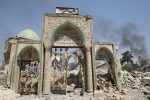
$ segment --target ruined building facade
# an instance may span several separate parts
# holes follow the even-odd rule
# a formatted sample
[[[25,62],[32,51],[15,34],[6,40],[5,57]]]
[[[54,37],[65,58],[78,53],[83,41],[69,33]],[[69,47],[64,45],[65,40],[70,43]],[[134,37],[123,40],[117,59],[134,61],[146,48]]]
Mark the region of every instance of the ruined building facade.
[[[90,93],[101,88],[98,85],[98,80],[100,76],[110,77],[106,79],[110,81],[114,84],[120,89],[121,83],[119,79],[120,62],[118,54],[118,47],[115,43],[109,42],[93,42],[93,28],[92,17],[88,15],[83,16],[76,14],[68,14],[64,13],[58,14],[59,13],[54,14],[46,13],[44,16],[43,25],[42,38],[40,39],[35,32],[30,29],[27,29],[21,32],[15,37],[10,38],[6,40],[4,58],[5,56],[5,63],[8,67],[7,85],[13,90],[18,93],[27,94],[32,93],[40,95],[44,94],[55,93],[61,93],[65,94],[68,92],[72,92],[77,88],[83,95],[85,91]]]

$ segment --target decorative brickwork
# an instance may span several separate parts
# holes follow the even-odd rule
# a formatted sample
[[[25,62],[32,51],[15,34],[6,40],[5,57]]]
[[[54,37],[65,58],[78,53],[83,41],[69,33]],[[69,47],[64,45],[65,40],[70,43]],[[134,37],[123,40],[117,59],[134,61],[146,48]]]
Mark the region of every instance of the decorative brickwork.
[[[79,58],[80,57],[82,58],[80,66],[80,74],[76,74],[79,75],[82,86],[82,90],[86,91],[91,93],[92,92],[97,89],[98,71],[99,71],[98,67],[106,67],[103,69],[109,69],[111,76],[112,80],[113,78],[119,89],[121,89],[121,82],[118,75],[120,68],[120,61],[117,49],[118,49],[117,45],[113,43],[109,42],[93,42],[93,34],[92,17],[87,15],[87,16],[74,15],[58,14],[45,14],[44,17],[43,26],[42,39],[40,40],[33,40],[21,37],[11,38],[6,41],[5,51],[7,51],[5,53],[11,52],[10,56],[8,76],[7,80],[7,84],[11,86],[9,87],[15,91],[15,92],[19,92],[20,75],[22,74],[20,70],[21,70],[20,66],[23,66],[19,63],[24,60],[31,62],[32,60],[32,56],[37,58],[38,59],[33,59],[40,63],[38,63],[38,67],[36,73],[38,73],[37,80],[37,93],[38,95],[47,94],[51,93],[52,77],[53,76],[52,69],[58,69],[55,67],[60,67],[65,69],[66,73],[66,75],[64,75],[65,81],[63,85],[62,85],[58,82],[57,81],[55,85],[61,85],[58,87],[65,86],[65,94],[67,91],[67,66],[69,66],[68,61],[69,58],[70,60],[71,55],[75,55]],[[56,48],[60,48],[59,56],[60,56],[62,61],[58,61],[54,64],[58,66],[52,66],[53,57],[58,58],[59,58],[56,51],[57,51]],[[81,50],[82,52],[82,56],[77,52],[73,52],[69,53],[67,48],[77,48]],[[106,61],[106,66],[101,65],[103,66],[97,64],[97,60],[101,60]],[[65,52],[61,53],[60,52],[62,52],[62,48],[65,48]],[[68,79],[71,85],[72,80]],[[30,50],[26,52],[23,52],[27,50],[26,49]],[[26,56],[22,57],[23,53]],[[79,81],[79,78],[74,81]],[[55,48],[55,52],[53,52],[54,47]],[[30,70],[28,70],[28,73],[30,74]],[[24,92],[28,94],[28,91]],[[32,51],[34,48],[35,52]],[[32,54],[30,52],[36,53]],[[66,54],[66,56],[62,54]],[[21,59],[21,57],[23,58],[25,59]],[[28,68],[26,67],[26,69],[30,69]],[[64,64],[66,65],[61,65]]]
[[[18,67],[18,61],[17,63],[19,53],[26,47],[29,46],[33,46],[34,48],[34,46],[38,49],[39,57],[39,62],[40,64],[38,68],[38,94],[40,95],[42,94],[43,74],[43,45],[41,41],[27,40],[20,40],[20,41],[18,40],[16,44],[17,45],[15,51],[16,51],[15,54],[14,58],[12,71],[11,82],[11,88],[16,92],[18,92],[18,85],[15,84],[19,84],[20,67],[19,65]]]

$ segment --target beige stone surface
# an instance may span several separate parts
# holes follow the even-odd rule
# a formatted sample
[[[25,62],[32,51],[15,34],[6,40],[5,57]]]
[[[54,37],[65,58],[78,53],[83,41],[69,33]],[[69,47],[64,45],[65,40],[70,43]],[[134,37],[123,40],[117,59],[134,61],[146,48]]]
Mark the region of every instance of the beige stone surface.
[[[51,49],[54,48],[82,48],[83,50],[83,55],[85,56],[84,61],[82,77],[83,84],[87,92],[91,92],[92,93],[96,88],[97,81],[95,63],[96,56],[99,56],[104,53],[107,58],[112,59],[111,63],[113,63],[111,67],[112,68],[112,72],[111,76],[116,80],[117,84],[117,85],[122,83],[121,82],[117,80],[119,79],[118,74],[120,65],[119,64],[119,58],[117,54],[118,50],[118,46],[114,43],[110,42],[98,42],[94,43],[93,38],[93,28],[92,17],[85,15],[87,16],[75,15],[68,15],[62,14],[60,15],[56,14],[52,14],[46,13],[44,16],[43,25],[43,29],[42,36],[41,40],[26,39],[22,37],[11,38],[6,41],[5,50],[5,52],[9,58],[5,57],[8,62],[7,64],[9,68],[8,69],[7,85],[14,91],[18,94],[20,72],[20,68],[21,66],[19,60],[32,60],[28,58],[29,55],[25,55],[24,59],[20,59],[20,57],[25,49],[28,49],[25,47],[31,47],[36,49],[38,53],[37,55],[38,57],[39,62],[40,60],[40,64],[38,68],[38,95],[47,94],[51,93],[52,71],[51,73],[52,63],[51,65],[52,59],[52,55],[51,57],[52,52]],[[100,48],[106,48],[103,53],[102,51],[99,52]],[[32,55],[32,56],[36,56],[36,55]]]

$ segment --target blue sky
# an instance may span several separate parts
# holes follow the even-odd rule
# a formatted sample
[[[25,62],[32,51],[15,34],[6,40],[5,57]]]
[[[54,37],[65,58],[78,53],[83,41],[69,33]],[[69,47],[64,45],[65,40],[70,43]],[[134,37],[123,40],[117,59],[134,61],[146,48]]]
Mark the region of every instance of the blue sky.
[[[2,54],[4,46],[4,41],[9,37],[15,36],[24,29],[31,28],[40,36],[41,36],[43,26],[42,28],[43,14],[46,13],[55,13],[55,8],[58,7],[70,7],[79,8],[80,14],[83,15],[89,15],[93,16],[93,29],[94,39],[97,41],[114,41],[116,42],[123,48],[116,38],[112,38],[117,36],[117,34],[111,33],[115,30],[119,29],[127,23],[133,23],[138,29],[138,33],[135,34],[145,37],[146,45],[149,52],[150,54],[150,44],[149,46],[150,41],[149,36],[150,38],[150,0],[53,0],[55,1],[49,0],[0,0],[0,52],[0,61],[2,61],[2,58],[3,54]],[[105,23],[107,24],[102,24]]]

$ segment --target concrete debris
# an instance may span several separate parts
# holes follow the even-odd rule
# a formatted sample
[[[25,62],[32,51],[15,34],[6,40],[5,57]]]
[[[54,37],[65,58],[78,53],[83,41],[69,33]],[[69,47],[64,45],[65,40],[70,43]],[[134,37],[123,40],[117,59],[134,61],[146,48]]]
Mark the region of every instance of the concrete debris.
[[[150,77],[143,77],[142,80],[141,80],[143,85],[149,85],[150,87]]]
[[[126,71],[122,71],[121,73],[123,74],[123,80],[124,78],[123,82],[124,80],[123,87],[126,88],[127,88],[131,91],[126,92],[129,94],[132,90],[132,96],[137,93],[137,96],[134,97],[138,98],[134,100],[149,100],[148,98],[150,97],[150,72],[146,72],[146,73],[135,71],[131,73],[130,73]],[[144,99],[142,99],[142,98],[141,94],[142,96],[143,94],[143,98],[146,98]],[[139,99],[140,97],[141,96],[141,99]]]
[[[20,94],[16,94],[14,91],[3,86],[0,86],[0,100],[16,100],[16,98],[20,96]]]
[[[150,81],[150,76],[149,78],[150,72],[144,73],[136,71],[131,73],[130,73],[126,71],[121,71],[120,74],[121,72],[122,82],[122,86],[123,88],[120,93],[115,87],[115,86],[112,85],[111,82],[109,82],[103,78],[102,77],[97,79],[98,84],[97,84],[99,88],[100,89],[94,92],[94,96],[95,100],[150,100],[149,97],[150,99],[150,85],[149,87]]]
[[[45,96],[29,95],[22,95],[14,93],[12,90],[7,88],[3,86],[0,86],[0,100],[38,100],[76,100],[78,97],[78,100],[150,100],[150,72],[143,73],[141,72],[135,71],[131,73],[130,73],[126,71],[121,71],[121,76],[123,80],[122,86],[124,87],[121,91],[121,92],[118,91],[116,86],[115,86],[110,82],[103,77],[101,77],[97,79],[99,90],[95,90],[94,93],[88,94],[90,93],[85,93],[83,94],[85,95],[81,96],[82,93],[80,92],[83,90],[79,89],[75,89],[75,84],[68,85],[67,88],[68,93],[65,95],[50,94]]]
[[[74,84],[70,84],[72,85],[67,85],[67,86],[66,90],[70,92],[73,92],[75,88],[76,85]]]

